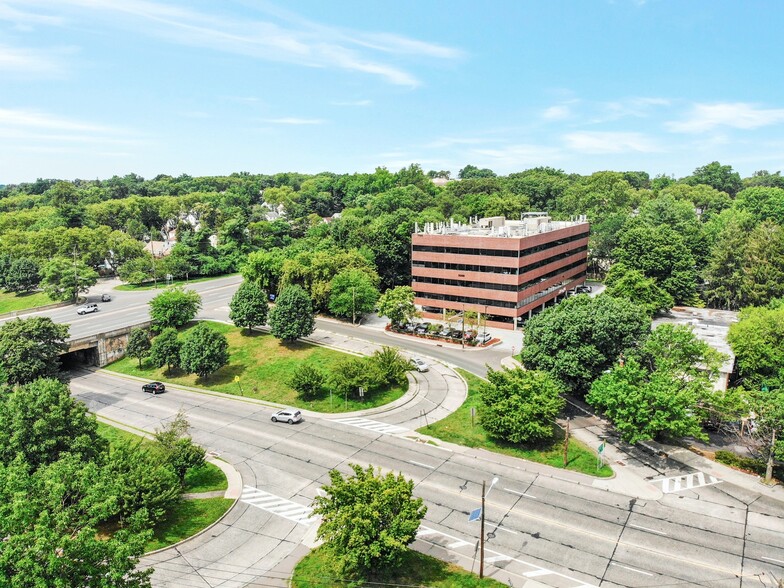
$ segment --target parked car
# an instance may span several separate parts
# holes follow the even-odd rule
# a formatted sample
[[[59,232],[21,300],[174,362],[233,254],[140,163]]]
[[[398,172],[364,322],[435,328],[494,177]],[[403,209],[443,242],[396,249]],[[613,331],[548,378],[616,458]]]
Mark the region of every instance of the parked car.
[[[478,335],[477,334],[476,341],[478,344],[484,344],[488,342],[492,339],[492,336],[488,333],[482,333]]]
[[[89,303],[81,306],[76,309],[78,315],[83,315],[88,313],[92,313],[98,311],[98,305],[95,303]]]
[[[466,341],[470,341],[474,339],[477,335],[477,332],[473,330],[469,330],[464,333],[464,338]]]
[[[443,327],[437,334],[442,337],[448,337],[451,331],[451,327]]]
[[[415,331],[416,325],[417,324],[411,323],[409,322],[404,325],[404,330],[407,332],[412,333]]]
[[[293,424],[301,421],[302,419],[301,411],[293,408],[288,408],[277,411],[273,414],[271,418],[272,422],[277,422],[281,421],[289,424]]]
[[[575,292],[578,293],[588,293],[592,292],[592,287],[589,285],[582,284],[575,287]]]
[[[429,365],[425,361],[420,358],[414,358],[410,361],[418,372],[425,372],[429,371]]]
[[[165,385],[161,382],[155,381],[153,382],[147,383],[142,386],[142,391],[155,395],[160,392],[165,392]]]
[[[423,334],[427,333],[430,323],[426,322],[425,323],[421,323],[416,326],[414,332],[416,334]]]
[[[111,295],[107,293],[103,293],[101,297],[101,301],[104,302],[110,302],[112,299]]]

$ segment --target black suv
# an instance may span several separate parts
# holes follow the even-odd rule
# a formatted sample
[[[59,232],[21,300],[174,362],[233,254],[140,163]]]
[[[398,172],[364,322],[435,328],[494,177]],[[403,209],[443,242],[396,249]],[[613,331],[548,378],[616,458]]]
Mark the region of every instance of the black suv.
[[[143,385],[141,389],[145,392],[151,393],[154,395],[161,392],[165,391],[165,386],[162,382],[154,381],[156,382],[151,382]]]

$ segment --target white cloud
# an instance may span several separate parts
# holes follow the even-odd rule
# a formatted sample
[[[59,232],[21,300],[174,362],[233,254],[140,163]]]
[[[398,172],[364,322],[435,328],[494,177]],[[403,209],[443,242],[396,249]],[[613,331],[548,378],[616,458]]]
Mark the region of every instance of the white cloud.
[[[569,106],[561,104],[563,105],[555,105],[548,108],[543,111],[542,116],[545,120],[549,120],[554,121],[559,120],[563,120],[571,116],[571,110]]]
[[[23,149],[40,148],[42,144],[55,149],[60,145],[95,144],[130,145],[143,143],[139,138],[134,136],[126,130],[87,122],[59,117],[43,112],[25,109],[10,109],[0,108],[0,138],[6,141],[13,141],[15,148]]]
[[[0,20],[12,22],[18,27],[28,28],[30,24],[55,25],[62,25],[63,19],[53,16],[39,14],[15,9],[6,2],[0,3]],[[25,4],[20,2],[23,6]]]
[[[322,119],[312,119],[293,117],[281,117],[283,118],[267,119],[264,122],[275,124],[292,125],[317,125],[324,124],[325,121]]]
[[[46,7],[53,11],[65,8],[89,11],[92,20],[101,15],[105,16],[103,25],[131,27],[136,32],[160,37],[174,43],[208,48],[218,51],[244,55],[259,59],[299,64],[306,67],[333,68],[379,76],[394,85],[419,86],[419,80],[403,67],[386,62],[382,59],[392,54],[397,62],[406,57],[413,57],[418,64],[422,57],[453,59],[460,55],[460,50],[388,33],[371,33],[360,31],[349,31],[313,23],[268,6],[256,7],[267,11],[269,16],[284,22],[278,23],[271,20],[231,18],[218,13],[202,12],[149,0],[5,0],[8,5],[16,3],[27,7],[31,4]]]
[[[666,127],[672,132],[689,133],[700,133],[709,131],[722,126],[747,130],[778,124],[784,121],[784,109],[770,109],[760,108],[752,104],[739,102],[733,103],[695,104],[689,117],[680,121],[673,121],[666,123]]]
[[[579,152],[591,154],[600,154],[621,153],[631,151],[648,153],[662,151],[651,139],[639,133],[629,132],[573,132],[563,136],[564,143],[568,148]]]
[[[37,76],[58,77],[62,75],[65,70],[63,63],[63,57],[74,53],[73,48],[55,48],[47,50],[32,49],[0,45],[0,71],[28,76]]]

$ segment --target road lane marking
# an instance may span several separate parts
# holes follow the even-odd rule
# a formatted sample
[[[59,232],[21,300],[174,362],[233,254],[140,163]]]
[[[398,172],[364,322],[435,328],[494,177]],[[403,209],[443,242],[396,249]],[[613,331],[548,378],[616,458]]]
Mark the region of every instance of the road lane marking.
[[[761,556],[761,559],[777,563],[784,564],[784,561],[772,558]]]
[[[549,570],[545,569],[538,569],[540,570],[536,570],[529,572],[522,574],[526,577],[531,578],[552,574],[553,573]]]
[[[408,462],[411,463],[415,465],[417,465],[433,470],[435,469],[435,466],[431,466],[423,463],[411,460]]]
[[[504,487],[503,490],[504,490],[517,495],[529,498],[536,499],[536,497],[532,495],[507,488]]]
[[[508,561],[512,559],[511,556],[503,555],[499,555],[488,558],[485,559],[485,563],[491,563],[489,564],[495,563],[499,561]]]
[[[392,425],[378,421],[356,417],[346,417],[348,418],[335,419],[332,421],[342,424],[387,434],[396,434],[408,430],[404,427],[395,425]]]
[[[663,532],[655,530],[645,527],[634,524],[629,523],[628,526],[645,531],[661,535],[666,536],[667,534]]]
[[[612,565],[623,568],[627,570],[649,576],[653,576],[653,574],[648,572],[643,571],[635,568],[630,567],[620,564],[614,562],[610,562],[610,565]]]
[[[723,482],[714,476],[700,472],[651,480],[651,483],[661,483],[662,487],[662,491],[664,494],[677,492],[683,490],[692,490],[698,488],[717,484]]]
[[[240,501],[260,509],[303,525],[309,526],[318,519],[312,515],[312,508],[308,506],[300,504],[246,485],[244,486]]]

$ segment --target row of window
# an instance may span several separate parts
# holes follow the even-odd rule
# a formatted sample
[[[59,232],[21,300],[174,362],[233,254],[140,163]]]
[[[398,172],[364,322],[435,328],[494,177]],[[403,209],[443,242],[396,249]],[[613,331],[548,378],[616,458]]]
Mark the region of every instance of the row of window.
[[[421,283],[426,283],[455,286],[470,288],[478,288],[503,291],[513,291],[520,292],[536,284],[585,264],[585,260],[581,259],[562,267],[558,268],[531,280],[519,285],[497,284],[485,282],[449,279],[445,278],[441,278],[414,276],[413,281]]]
[[[519,275],[573,255],[579,253],[587,253],[587,246],[583,246],[578,248],[529,264],[521,268],[503,268],[491,266],[484,266],[441,262],[423,261],[416,260],[411,263],[413,267],[462,271],[470,271],[486,273],[492,273],[508,275]]]
[[[550,294],[554,291],[562,289],[567,280],[563,282],[553,285],[542,291],[533,294],[518,302],[513,302],[444,294],[417,291],[414,283],[415,295],[420,298],[470,304],[485,305],[500,308],[520,308],[529,304]],[[568,282],[576,281],[585,276],[585,271],[568,279]]]
[[[535,246],[520,250],[504,250],[477,248],[461,247],[453,247],[422,245],[413,245],[413,251],[418,252],[443,253],[466,255],[474,255],[508,257],[519,258],[582,239],[588,238],[589,233],[585,232],[540,244]]]

